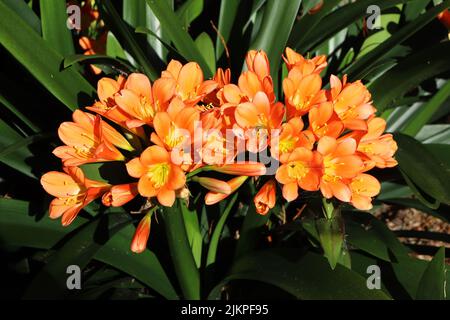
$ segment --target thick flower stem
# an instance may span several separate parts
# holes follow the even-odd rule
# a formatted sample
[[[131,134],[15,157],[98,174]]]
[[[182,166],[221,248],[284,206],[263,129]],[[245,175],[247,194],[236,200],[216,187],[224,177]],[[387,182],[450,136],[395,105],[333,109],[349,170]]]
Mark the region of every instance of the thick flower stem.
[[[322,198],[323,207],[323,211],[327,219],[332,219],[334,215],[334,210],[335,210],[332,202],[330,199]]]
[[[177,199],[172,207],[164,207],[164,212],[163,216],[168,244],[174,267],[184,298],[190,300],[196,300],[200,299],[200,277],[188,240],[181,210],[180,201],[184,200]]]

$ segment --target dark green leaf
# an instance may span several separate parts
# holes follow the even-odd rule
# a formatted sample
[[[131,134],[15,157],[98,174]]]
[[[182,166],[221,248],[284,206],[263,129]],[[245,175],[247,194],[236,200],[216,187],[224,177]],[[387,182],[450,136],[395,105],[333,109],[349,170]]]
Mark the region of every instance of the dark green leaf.
[[[68,28],[67,23],[68,16],[66,10],[66,0],[47,0],[45,1],[40,1],[40,9],[42,29],[42,34],[45,41],[56,51],[64,57],[75,53],[72,37],[71,30]]]
[[[181,213],[182,213],[187,235],[188,239],[197,268],[200,268],[201,261],[202,255],[202,247],[203,243],[197,213],[195,210],[190,210],[183,201],[181,204]]]
[[[366,283],[366,278],[340,265],[336,266],[335,270],[331,270],[328,261],[319,255],[309,252],[303,255],[296,249],[266,250],[247,255],[243,257],[235,263],[229,276],[210,293],[210,298],[217,298],[221,290],[229,281],[238,279],[255,280],[271,284],[280,288],[300,299],[368,299],[372,300],[383,299],[390,299],[382,290],[368,290]]]
[[[155,15],[161,23],[161,25],[167,33],[168,37],[174,44],[177,49],[183,56],[186,60],[198,62],[207,78],[212,77],[214,70],[211,70],[188,33],[184,30],[179,22],[177,15],[172,10],[168,4],[164,1],[146,0]]]
[[[177,9],[176,13],[183,26],[184,30],[186,30],[187,31],[191,23],[202,13],[204,5],[204,0],[187,0]]]
[[[77,72],[72,67],[61,71],[61,64],[64,57],[55,51],[18,16],[2,2],[0,2],[0,43],[39,81],[55,96],[68,107],[73,110],[78,107],[78,101],[81,95],[85,94],[92,95],[94,90],[92,86]],[[30,44],[32,44],[32,50],[30,50]]]
[[[200,299],[200,276],[189,243],[181,208],[181,199],[176,199],[172,207],[163,207],[163,218],[171,257],[179,283],[185,299]]]
[[[110,66],[124,73],[131,73],[135,68],[125,62],[115,58],[105,55],[89,55],[77,54],[75,55],[71,55],[65,58],[63,64],[63,68],[67,68],[77,63],[86,63],[93,64]]]
[[[350,67],[342,72],[349,75],[349,79],[353,81],[357,79],[361,79],[366,72],[380,59],[388,53],[393,48],[405,41],[429,23],[435,19],[436,15],[450,5],[450,1],[448,0],[443,3],[429,10],[425,13],[412,21],[401,29],[397,31],[385,41],[381,43],[368,53],[353,63]]]
[[[197,47],[203,56],[206,62],[211,70],[216,70],[216,61],[213,42],[210,38],[207,33],[203,32],[195,39],[195,43]]]
[[[24,20],[37,34],[41,35],[41,22],[39,18],[34,12],[25,2],[26,1],[8,0],[1,0],[8,6]]]
[[[314,14],[306,14],[298,21],[294,25],[288,41],[288,45],[295,48],[299,46],[305,46],[304,40],[309,33],[317,27],[322,20],[341,0],[328,0],[324,2],[320,11]]]
[[[120,213],[114,214],[110,213],[85,224],[82,228],[77,229],[74,235],[53,255],[50,257],[49,261],[32,281],[24,297],[26,299],[61,299],[70,294],[66,284],[68,266],[75,265],[82,269],[89,263],[99,249],[118,231],[131,222],[129,216],[124,213]]]
[[[108,31],[107,37],[106,50],[107,55],[111,57],[117,58],[126,59],[126,55],[122,47],[117,39],[111,31]]]
[[[394,138],[397,143],[399,148],[396,154],[396,158],[403,173],[408,176],[411,181],[425,193],[437,200],[443,203],[450,204],[450,176],[443,163],[439,162],[434,156],[430,154],[422,144],[413,138],[402,134],[396,133]]]
[[[216,56],[220,57],[224,51],[224,46],[222,42],[223,41],[227,42],[230,36],[236,16],[238,12],[239,5],[239,1],[231,0],[222,0],[220,5],[220,9],[218,25],[218,30],[219,34],[216,41]]]
[[[446,41],[414,53],[404,58],[394,67],[378,78],[368,86],[371,93],[374,103],[380,113],[386,109],[396,105],[398,99],[402,98],[407,91],[414,88],[423,81],[443,72],[450,69],[450,60],[447,58],[450,54],[450,42]]]
[[[445,248],[441,247],[431,262],[429,262],[428,266],[424,272],[420,281],[416,295],[416,299],[423,300],[442,300],[446,298],[445,281],[446,283],[445,271]]]
[[[420,131],[423,126],[429,122],[433,115],[441,106],[447,99],[450,95],[450,81],[447,81],[431,99],[425,104],[420,107],[408,121],[405,126],[402,128],[401,132],[408,135],[414,136]]]
[[[152,81],[159,77],[159,73],[150,62],[142,49],[139,45],[131,28],[122,20],[120,16],[117,12],[112,2],[103,0],[101,3],[101,7],[105,14],[105,19],[109,25],[117,39],[118,39],[123,48],[127,50],[134,58],[137,62],[142,68],[144,72]]]
[[[237,198],[238,194],[236,192],[229,201],[225,209],[221,215],[216,225],[212,234],[208,249],[206,266],[208,267],[209,265],[214,263],[216,259],[217,249],[222,231],[226,221]]]
[[[382,10],[393,7],[398,4],[406,2],[409,0],[394,0],[390,1],[380,0],[360,0],[354,3],[350,3],[334,11],[326,16],[321,20],[322,22],[312,29],[304,39],[302,43],[293,44],[296,49],[301,53],[306,52],[318,47],[322,43],[339,32],[341,30],[352,23],[365,16],[368,6],[373,5],[377,5]]]
[[[13,199],[0,198],[0,240],[0,244],[5,244],[43,249],[51,249],[65,237],[73,231],[86,223],[88,221],[82,217],[78,217],[67,227],[62,227],[60,220],[52,220],[45,216],[39,220],[30,214],[37,214],[36,209],[27,202]],[[159,293],[168,299],[179,299],[157,258],[154,253],[147,249],[142,254],[134,254],[130,249],[131,240],[135,230],[134,226],[128,225],[114,235],[105,245],[98,249],[94,258],[112,266],[134,277]]]
[[[265,50],[269,59],[273,77],[277,74],[281,59],[281,56],[285,47],[300,6],[301,0],[284,1],[268,0],[265,9],[261,27],[258,31],[258,34],[250,49],[261,50],[259,49]],[[276,76],[273,80],[277,80]]]

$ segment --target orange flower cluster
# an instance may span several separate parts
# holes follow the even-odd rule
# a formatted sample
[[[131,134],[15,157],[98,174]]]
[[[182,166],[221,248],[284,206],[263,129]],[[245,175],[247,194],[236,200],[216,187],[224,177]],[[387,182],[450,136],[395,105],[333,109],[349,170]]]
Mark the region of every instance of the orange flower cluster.
[[[198,64],[193,62],[183,64],[173,59],[158,79],[152,82],[143,74],[135,73],[115,79],[103,78],[98,82],[98,100],[87,108],[91,113],[78,110],[73,113],[73,122],[63,122],[57,132],[65,145],[56,148],[53,153],[62,160],[65,172],[49,172],[42,177],[41,182],[46,191],[56,197],[50,205],[50,218],[62,217],[62,225],[68,225],[85,205],[100,197],[105,206],[121,206],[139,195],[165,206],[172,206],[176,197],[190,196],[186,183],[197,183],[209,190],[205,197],[205,203],[209,205],[219,202],[238,189],[250,176],[257,177],[266,174],[266,165],[261,161],[239,160],[240,155],[267,152],[278,166],[272,171],[276,175],[262,186],[254,199],[257,212],[264,215],[275,206],[277,185],[281,184],[283,197],[289,202],[299,197],[298,190],[319,191],[327,198],[336,198],[363,210],[371,209],[371,199],[381,191],[379,181],[365,172],[375,167],[382,168],[396,166],[393,156],[398,147],[390,134],[383,134],[386,124],[384,120],[376,117],[370,94],[360,80],[349,84],[345,76],[341,79],[331,75],[329,89],[323,89],[321,73],[327,66],[325,55],[307,59],[287,47],[284,58],[289,73],[283,81],[284,103],[277,101],[267,57],[263,51],[250,51],[246,58],[247,70],[240,75],[236,84],[231,83],[230,70],[218,69],[213,79],[206,80]],[[115,186],[85,178],[80,166],[90,162],[123,161],[131,180]],[[132,251],[140,252],[145,249],[150,227],[150,215],[146,214],[139,226],[132,245]],[[201,175],[207,170],[237,176],[227,181]]]

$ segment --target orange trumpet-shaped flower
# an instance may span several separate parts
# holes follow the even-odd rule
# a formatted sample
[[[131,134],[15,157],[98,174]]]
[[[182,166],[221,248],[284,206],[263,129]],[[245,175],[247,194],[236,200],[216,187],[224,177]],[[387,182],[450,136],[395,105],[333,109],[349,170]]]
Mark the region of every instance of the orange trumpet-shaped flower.
[[[268,58],[265,52],[261,50],[257,51],[251,49],[246,56],[246,64],[249,71],[242,73],[238,81],[240,89],[245,92],[251,101],[255,93],[259,91],[264,91],[269,99],[270,103],[273,103],[275,100],[275,96],[273,86],[273,81],[270,75],[270,66]],[[253,91],[258,88],[261,88],[261,90]]]
[[[374,167],[382,168],[393,167],[397,165],[397,161],[393,157],[398,147],[391,134],[383,134],[386,127],[386,122],[384,119],[374,117],[367,122],[368,131],[360,138],[357,150],[369,159],[366,163],[366,171]]]
[[[151,141],[156,144],[169,150],[174,150],[181,154],[178,154],[179,162],[185,164],[189,163],[191,155],[189,154],[184,154],[183,148],[193,143],[193,136],[196,122],[198,122],[200,118],[200,114],[199,110],[193,107],[185,107],[184,103],[179,98],[174,98],[170,104],[166,112],[159,112],[155,115],[154,124],[155,132],[151,134]]]
[[[77,110],[73,113],[73,118],[74,122],[65,122],[61,124],[58,130],[59,138],[67,145],[58,147],[53,152],[57,157],[61,158],[65,166],[77,166],[85,163],[111,161],[119,161],[124,160],[124,156],[119,152],[116,146],[131,151],[133,149],[129,143],[120,133],[103,121],[101,120],[100,116],[96,116]]]
[[[373,197],[379,194],[381,186],[378,180],[374,177],[370,175],[366,174],[360,174],[353,178],[349,185],[351,192],[351,204],[356,208],[360,210],[369,210],[373,207],[371,201]]]
[[[141,220],[137,227],[133,237],[132,240],[130,250],[136,253],[141,253],[146,250],[148,239],[150,234],[151,222],[151,216],[150,214],[146,214]]]
[[[271,105],[267,96],[264,92],[260,91],[255,96],[252,102],[247,102],[239,104],[235,109],[235,118],[236,122],[241,128],[246,129],[247,137],[250,141],[248,142],[247,147],[250,152],[258,152],[264,149],[267,145],[271,129],[275,129],[280,127],[284,116],[284,106],[280,103],[276,103]]]
[[[301,116],[309,112],[312,107],[326,101],[325,91],[321,89],[322,84],[322,80],[319,75],[314,73],[304,76],[299,68],[294,68],[289,71],[288,77],[283,80],[283,89],[285,96],[285,100],[287,111],[287,118],[290,119],[297,116]]]
[[[259,79],[263,79],[266,77],[270,76],[270,66],[268,58],[265,52],[261,50],[257,51],[255,50],[251,50],[247,53],[246,58],[246,64],[249,70],[253,72],[257,75]]]
[[[205,96],[215,90],[218,84],[213,80],[204,81],[203,73],[199,65],[194,62],[189,62],[183,66],[178,60],[171,60],[166,70],[162,72],[161,79],[168,78],[166,79],[171,79],[176,82],[175,95],[181,99],[187,106],[193,106]]]
[[[205,204],[208,205],[212,205],[219,202],[223,200],[229,196],[229,194],[222,193],[216,192],[208,192],[205,196]],[[248,178],[248,176],[238,176],[227,181],[227,184],[230,186],[231,190],[230,194],[236,191]]]
[[[104,77],[98,81],[97,86],[97,90],[99,101],[95,102],[92,106],[85,107],[89,110],[95,112],[108,119],[114,122],[132,132],[142,137],[144,136],[143,128],[134,128],[130,129],[126,124],[126,122],[132,119],[132,116],[130,115],[117,105],[114,99],[114,97],[123,87],[125,83],[126,79],[120,75],[117,80],[117,81],[113,79]]]
[[[160,111],[165,111],[169,103],[175,92],[175,81],[167,78],[162,78],[155,81],[152,86],[146,75],[137,73],[133,73],[128,78],[124,86],[120,93],[115,95],[115,100],[118,106],[128,114],[131,115],[132,119],[126,121],[127,128],[133,128],[141,126],[145,124],[152,125],[156,113]]]
[[[229,68],[224,71],[222,68],[218,68],[215,75],[214,74],[213,80],[216,84],[216,88],[212,91],[207,94],[203,99],[204,104],[213,104],[213,106],[219,106],[220,104],[220,100],[217,95],[220,90],[226,85],[230,84],[231,80],[231,72]]]
[[[257,74],[251,71],[244,71],[240,76],[238,80],[238,86],[232,85],[231,84],[224,87],[224,90],[227,88],[227,96],[224,92],[224,97],[231,100],[226,100],[229,102],[235,102],[239,96],[242,99],[239,101],[252,101],[256,93],[262,91],[268,96],[270,102],[273,103],[275,100],[275,96],[273,90],[273,85],[271,77],[267,77],[262,80],[258,78]]]
[[[338,138],[344,130],[344,125],[337,116],[334,111],[332,102],[324,102],[310,110],[308,115],[310,127],[311,130],[319,139],[324,136],[329,136],[334,138]]]
[[[230,185],[226,182],[221,180],[216,179],[207,177],[193,177],[192,180],[198,183],[207,189],[213,192],[226,194],[230,194],[231,193],[231,189]]]
[[[315,191],[319,189],[320,176],[321,158],[320,154],[317,153],[302,147],[299,147],[294,150],[289,156],[284,164],[279,167],[276,173],[276,180],[282,184],[283,184],[282,192],[284,198],[288,201],[294,201],[298,196],[298,187],[299,187],[307,191]]]
[[[246,102],[238,105],[235,110],[235,118],[238,125],[245,129],[258,127],[257,128],[273,129],[280,127],[284,116],[284,106],[280,103],[276,103],[271,105],[269,99],[265,93],[260,91],[255,94],[252,102]]]
[[[351,191],[348,185],[347,180],[355,177],[364,170],[364,164],[360,157],[356,156],[355,153],[357,145],[355,140],[352,138],[348,138],[337,140],[331,137],[325,136],[319,140],[317,150],[323,157],[323,174],[320,183],[320,189],[322,193],[326,198],[330,198],[334,196],[340,200],[345,202],[349,202],[351,198]]]
[[[372,116],[376,111],[371,102],[371,95],[367,89],[360,80],[352,83],[346,83],[346,77],[342,83],[339,78],[333,75],[330,78],[330,93],[331,99],[334,105],[334,110],[343,123],[346,128],[353,130],[367,130],[366,122],[365,120]]]
[[[290,119],[287,123],[283,124],[279,135],[272,135],[271,142],[271,156],[278,159],[282,162],[286,162],[289,155],[293,150],[299,147],[304,147],[310,150],[312,150],[315,140],[314,134],[308,130],[303,130],[304,125],[301,117],[297,117]]]
[[[216,129],[217,130],[211,130],[205,131],[204,137],[203,139],[204,143],[201,148],[199,152],[202,160],[205,164],[216,164],[231,163],[235,157],[238,149],[239,149],[239,144],[237,147],[234,140],[228,139],[222,135],[222,132]],[[245,149],[244,140],[238,140],[238,143],[242,143],[241,146],[241,150]]]
[[[231,175],[257,176],[265,175],[266,171],[266,167],[262,163],[250,161],[245,162],[241,163],[226,164],[221,166],[214,165],[209,167],[211,170]]]
[[[276,183],[273,179],[266,182],[255,196],[254,201],[257,213],[262,215],[266,215],[270,209],[271,209],[275,206],[276,198]]]
[[[55,197],[50,204],[49,212],[50,218],[55,219],[62,217],[61,221],[63,226],[68,226],[75,218],[81,209],[100,196],[110,188],[110,185],[102,182],[87,179],[80,168],[76,167],[64,167],[65,173],[53,171],[47,173],[42,176],[40,181],[45,191]]]
[[[127,203],[133,199],[139,194],[137,186],[137,183],[129,183],[127,184],[115,185],[107,192],[103,195],[102,199],[102,203],[107,206],[119,207]]]
[[[317,56],[312,59],[306,59],[300,54],[291,49],[288,46],[285,50],[285,56],[283,56],[283,60],[284,60],[289,71],[295,67],[305,76],[313,73],[318,74],[327,67],[326,55],[321,55]]]
[[[135,178],[139,178],[138,187],[139,194],[145,197],[156,197],[161,204],[165,206],[172,206],[175,200],[175,191],[183,187],[186,181],[185,175],[181,168],[171,162],[171,158],[169,152],[162,147],[154,145],[145,149],[139,158],[135,158],[127,163],[126,166],[129,175]]]

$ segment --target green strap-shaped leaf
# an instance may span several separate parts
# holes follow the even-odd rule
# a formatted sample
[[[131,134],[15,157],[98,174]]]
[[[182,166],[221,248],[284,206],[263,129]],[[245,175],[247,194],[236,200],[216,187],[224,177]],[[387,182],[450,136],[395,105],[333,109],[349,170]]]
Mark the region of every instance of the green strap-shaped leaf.
[[[4,105],[5,107],[17,117],[35,133],[39,132],[40,130],[37,125],[34,124],[32,120],[27,117],[17,108],[5,97],[0,93],[0,104]]]
[[[377,47],[357,60],[348,68],[341,73],[348,74],[351,81],[361,79],[367,71],[371,69],[373,65],[389,52],[393,48],[405,41],[429,23],[435,19],[436,15],[450,5],[450,0],[447,0],[418,17],[396,32],[385,41],[376,46]]]
[[[101,8],[105,15],[105,19],[119,41],[123,48],[133,56],[136,61],[142,68],[144,72],[152,81],[159,77],[159,73],[151,63],[142,49],[139,45],[135,37],[134,32],[132,32],[132,28],[125,23],[117,12],[112,1],[103,0],[99,3],[101,3]]]
[[[151,0],[146,0],[155,15],[161,23],[162,26],[167,34],[169,39],[173,42],[178,51],[182,54],[185,59],[189,61],[195,61],[199,64],[207,78],[211,78],[215,70],[211,70],[189,34],[184,30],[177,16],[165,1]]]
[[[347,243],[353,247],[387,262],[392,260],[390,253],[394,254],[395,258],[407,256],[409,249],[401,244],[393,232],[387,228],[385,224],[368,213],[356,212],[345,212],[345,230]]]
[[[434,124],[432,125],[427,125],[423,126],[421,130],[416,134],[415,138],[425,144],[436,143],[450,145],[450,124]]]
[[[259,49],[265,50],[269,59],[271,70],[275,80],[277,79],[276,75],[281,61],[281,56],[285,47],[298,12],[302,0],[283,1],[267,0],[261,27],[258,31],[258,34],[254,42],[251,44],[250,49],[260,50]]]
[[[147,5],[145,0],[134,0],[132,1],[123,1],[123,11],[122,16],[125,21],[130,24],[130,26],[135,28],[139,27],[143,27],[147,28],[153,32],[159,37],[165,37],[159,21]],[[158,40],[153,37],[148,36],[147,39],[151,47],[164,62],[166,57],[167,51],[164,47]],[[166,1],[168,0],[161,0]]]
[[[26,3],[25,1],[9,0],[1,0],[21,17],[37,34],[41,35],[41,22],[39,18],[34,12]]]
[[[114,69],[118,70],[124,73],[130,73],[136,69],[126,62],[112,57],[110,56],[97,54],[95,55],[90,55],[76,54],[74,55],[70,55],[65,58],[63,64],[64,68],[67,68],[77,63],[83,63],[96,64],[110,66]]]
[[[64,57],[75,53],[71,31],[67,25],[68,16],[66,10],[66,0],[47,0],[45,1],[40,1],[40,10],[42,29],[42,33],[44,40],[48,42],[52,48]]]
[[[380,300],[389,299],[388,295],[381,290],[369,290],[366,283],[366,279],[357,273],[339,265],[332,271],[327,260],[320,255],[310,252],[303,254],[297,249],[272,249],[258,252],[244,256],[235,263],[230,273],[209,295],[209,299],[218,299],[222,288],[230,281],[242,279],[259,281],[276,286],[300,299],[359,299]]]
[[[147,249],[143,252],[139,254],[133,253],[130,249],[130,245],[135,229],[132,225],[128,225],[112,237],[104,246],[99,249],[94,258],[121,270],[145,284],[160,294],[167,299],[174,300],[179,299],[178,295],[155,254],[151,251]]]
[[[29,215],[32,213],[37,213],[35,209],[31,207],[29,203],[25,201],[2,198],[0,200],[0,244],[6,244],[44,249],[51,249],[65,237],[70,234],[88,221],[84,218],[78,217],[67,227],[62,227],[59,220],[52,220],[47,217],[47,212],[39,221],[36,217]],[[168,299],[178,299],[178,296],[154,253],[147,249],[142,254],[134,254],[130,249],[130,243],[135,230],[134,226],[128,225],[111,237],[111,239],[98,250],[94,257],[96,259],[112,266],[132,276]]]
[[[406,92],[415,87],[425,80],[433,77],[445,71],[450,69],[450,59],[447,58],[450,56],[450,42],[446,41],[424,49],[423,50],[412,54],[404,58],[394,67],[382,75],[369,85],[369,90],[372,94],[374,104],[380,113],[388,108],[396,105],[398,99],[401,99]]]
[[[423,300],[441,300],[446,299],[446,291],[445,284],[446,280],[445,269],[445,248],[441,247],[431,262],[429,262],[428,266],[425,270],[421,278],[416,295],[416,299]]]
[[[324,2],[321,8],[318,13],[312,14],[307,14],[303,16],[300,20],[296,21],[294,25],[288,41],[288,45],[296,48],[299,44],[303,45],[304,40],[310,32],[316,28],[325,16],[337,5],[342,1],[340,0],[329,0]]]
[[[216,61],[213,42],[212,41],[206,32],[202,32],[195,40],[195,43],[197,47],[203,56],[206,62],[211,70],[216,70]]]
[[[239,193],[235,193],[229,201],[225,209],[219,219],[215,227],[211,237],[208,249],[206,267],[214,263],[215,263],[218,245],[225,223],[237,198],[238,194]]]
[[[187,236],[197,268],[200,268],[202,257],[202,253],[203,241],[200,229],[200,227],[196,210],[191,210],[187,207],[186,203],[182,202],[181,205],[181,213],[183,217],[185,227]]]
[[[348,4],[334,11],[323,18],[319,24],[304,37],[302,42],[293,44],[295,49],[302,53],[316,49],[325,41],[336,34],[350,24],[365,16],[367,8],[371,5],[377,5],[382,10],[393,7],[400,3],[404,3],[411,0],[393,0],[389,1],[383,0],[360,0]]]
[[[442,203],[450,204],[450,177],[443,163],[439,162],[422,144],[413,138],[399,133],[395,133],[394,138],[397,143],[399,148],[395,156],[403,173],[418,187],[425,193]]]
[[[72,265],[78,266],[80,269],[84,269],[94,256],[97,251],[117,232],[122,228],[131,222],[129,215],[125,213],[120,213],[114,214],[110,214],[99,216],[95,220],[88,222],[76,231],[68,241],[52,255],[48,262],[32,281],[25,294],[24,299],[62,299],[70,294],[70,290],[67,286],[67,268]]]
[[[450,81],[447,81],[431,99],[425,104],[420,107],[408,120],[408,121],[401,131],[403,133],[411,136],[415,136],[419,132],[423,126],[429,122],[433,115],[442,105],[446,101],[450,95]]]
[[[51,93],[72,110],[78,108],[79,100],[85,95],[93,96],[94,89],[81,75],[72,68],[61,70],[61,65],[64,57],[58,53],[12,10],[4,4],[3,0],[0,3],[0,42],[30,73]]]
[[[227,42],[230,36],[233,26],[235,20],[237,15],[240,2],[233,0],[222,0],[220,4],[220,8],[218,24],[218,30],[219,34],[216,40],[216,56],[220,58],[224,50],[224,46],[222,42],[223,41]]]
[[[188,29],[191,23],[202,13],[204,5],[204,0],[187,0],[177,9],[176,13],[180,20],[183,26],[184,30],[188,31]]]
[[[107,37],[106,48],[106,54],[111,57],[117,58],[126,59],[126,55],[121,45],[117,39],[111,31],[108,31]]]
[[[189,240],[187,234],[180,202],[185,200],[176,199],[172,207],[163,207],[163,216],[167,239],[172,260],[179,283],[185,299],[194,300],[200,299],[200,277],[193,254],[189,245]]]
[[[21,138],[13,143],[5,147],[0,153],[0,161],[6,164],[24,174],[32,178],[36,178],[36,174],[32,172],[32,168],[27,162],[29,158],[34,157],[28,147],[34,143],[40,141],[51,138],[53,135],[45,134],[37,134],[25,138]]]

